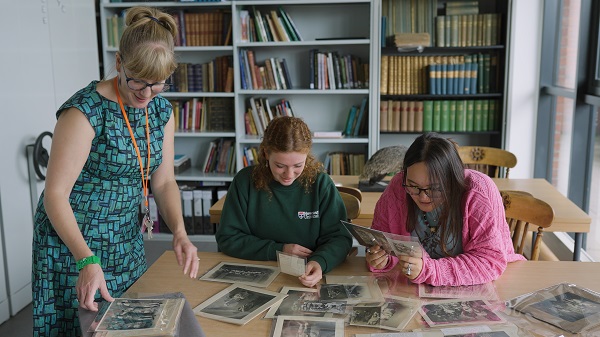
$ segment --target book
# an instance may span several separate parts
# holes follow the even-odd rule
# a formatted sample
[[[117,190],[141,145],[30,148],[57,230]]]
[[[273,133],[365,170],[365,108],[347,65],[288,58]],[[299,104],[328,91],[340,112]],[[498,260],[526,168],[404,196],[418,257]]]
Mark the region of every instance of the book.
[[[360,108],[358,113],[357,118],[356,124],[353,130],[353,136],[359,136],[361,127],[362,124],[365,123],[367,117],[366,115],[368,114],[367,107],[367,101],[368,101],[367,97],[364,97],[361,102]]]
[[[353,135],[352,130],[353,125],[354,125],[358,108],[357,106],[353,105],[350,109],[350,110],[347,117],[346,124],[344,130],[344,135],[349,136]]]

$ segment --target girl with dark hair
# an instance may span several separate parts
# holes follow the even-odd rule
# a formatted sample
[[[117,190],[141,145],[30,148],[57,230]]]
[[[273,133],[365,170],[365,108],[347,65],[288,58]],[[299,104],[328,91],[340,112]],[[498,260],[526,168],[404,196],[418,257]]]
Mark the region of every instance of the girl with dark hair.
[[[367,249],[366,260],[370,269],[375,272],[389,271],[397,265],[413,283],[425,283],[433,285],[466,285],[481,284],[497,279],[504,271],[508,262],[525,259],[522,255],[515,254],[512,243],[500,193],[491,178],[477,171],[465,169],[456,148],[456,144],[434,133],[427,133],[418,137],[408,149],[404,158],[403,170],[393,178],[376,205],[372,228],[386,232],[418,238],[425,251],[422,258],[409,256],[390,256],[378,246]]]
[[[351,248],[352,241],[350,235],[341,224],[339,220],[346,219],[346,208],[332,180],[323,170],[322,164],[317,161],[311,153],[312,141],[311,133],[308,127],[301,119],[293,117],[278,117],[271,121],[265,131],[258,153],[258,164],[242,169],[235,177],[227,193],[216,238],[219,250],[230,256],[251,260],[276,260],[279,251],[307,258],[308,262],[305,274],[299,277],[302,284],[311,288],[321,279],[323,274],[331,270],[343,261]]]

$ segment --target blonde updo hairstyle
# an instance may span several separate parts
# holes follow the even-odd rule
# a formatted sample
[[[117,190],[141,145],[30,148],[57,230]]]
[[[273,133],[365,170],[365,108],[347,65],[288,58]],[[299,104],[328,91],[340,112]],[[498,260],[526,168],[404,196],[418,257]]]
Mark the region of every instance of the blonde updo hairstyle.
[[[130,8],[127,12],[125,20],[126,26],[119,43],[119,51],[123,66],[133,73],[128,76],[144,79],[159,81],[165,80],[174,72],[177,67],[174,51],[175,39],[178,33],[177,26],[172,16],[155,8],[138,6]]]
[[[274,118],[268,125],[264,132],[263,139],[259,147],[258,156],[258,163],[251,174],[256,188],[260,190],[271,192],[269,185],[274,179],[267,160],[266,155],[276,152],[285,153],[295,152],[307,154],[304,170],[297,179],[304,188],[306,192],[309,192],[312,185],[315,181],[318,173],[323,171],[323,165],[317,161],[311,152],[312,144],[312,137],[311,132],[306,123],[300,118],[286,116]]]

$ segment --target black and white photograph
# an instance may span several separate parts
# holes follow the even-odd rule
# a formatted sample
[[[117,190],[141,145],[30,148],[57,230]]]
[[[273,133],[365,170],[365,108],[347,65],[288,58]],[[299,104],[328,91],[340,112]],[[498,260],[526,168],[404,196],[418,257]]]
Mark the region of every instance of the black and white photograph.
[[[446,300],[444,301],[437,301],[422,305],[419,311],[429,326],[432,327],[451,325],[488,324],[502,323],[506,321],[493,311],[489,302],[482,300]]]
[[[349,320],[349,325],[366,326],[370,326],[372,327],[380,325],[381,315],[381,303],[374,303],[372,304],[362,303],[354,306],[350,315]]]
[[[418,311],[420,307],[420,301],[407,298],[394,297],[386,297],[385,302],[381,303],[361,303],[354,306],[350,315],[349,324],[351,325],[375,327],[385,329],[397,331],[401,331]]]
[[[276,304],[271,307],[265,316],[265,318],[274,318],[280,315],[287,316],[301,316],[322,317],[326,317],[326,312],[306,312],[302,310],[301,306],[304,301],[314,301],[319,300],[319,295],[317,289],[311,288],[283,287],[280,292],[280,293],[288,295],[281,302]]]
[[[363,302],[383,302],[384,300],[383,295],[375,277],[371,276],[352,276],[326,275],[326,284],[322,284],[318,286],[320,301],[345,301],[349,304],[353,304]]]
[[[499,300],[495,287],[492,282],[475,285],[453,286],[433,286],[423,283],[419,284],[419,298],[459,299],[476,298],[490,300]]]
[[[286,252],[276,251],[277,255],[278,265],[281,272],[287,274],[295,276],[300,276],[306,274],[306,266],[307,262],[305,258],[291,254],[285,253]]]
[[[368,248],[375,245],[378,245],[389,254],[397,256],[400,255],[406,255],[418,257],[422,257],[422,246],[417,240],[408,236],[404,236],[383,232],[366,227],[350,223],[345,221],[341,221],[344,226],[357,241],[363,246]]]
[[[344,322],[342,319],[338,319],[315,317],[300,317],[278,316],[276,321],[274,322],[275,326],[273,330],[272,337],[344,337]]]
[[[90,328],[91,331],[98,332],[106,332],[105,336],[137,336],[142,334],[146,336],[156,336],[163,335],[170,331],[174,332],[186,299],[181,298],[169,299],[142,299],[116,298],[115,301],[110,303],[105,310],[101,310],[98,315],[102,317],[97,318]]]
[[[232,285],[213,296],[193,309],[196,315],[240,325],[244,325],[262,312],[276,303],[284,299],[287,295],[241,284],[232,284]]]
[[[301,311],[306,312],[329,313],[342,315],[346,313],[347,305],[347,301],[321,301],[318,300],[314,301],[305,301],[300,303],[300,307]]]
[[[590,290],[571,284],[563,283],[518,297],[507,302],[507,306],[523,313],[528,314],[540,320],[572,333],[578,333],[586,331],[594,327],[600,326],[600,294],[594,292]]]
[[[246,264],[227,262],[221,262],[199,278],[199,280],[243,284],[265,288],[276,278],[280,271],[278,267],[264,265]]]

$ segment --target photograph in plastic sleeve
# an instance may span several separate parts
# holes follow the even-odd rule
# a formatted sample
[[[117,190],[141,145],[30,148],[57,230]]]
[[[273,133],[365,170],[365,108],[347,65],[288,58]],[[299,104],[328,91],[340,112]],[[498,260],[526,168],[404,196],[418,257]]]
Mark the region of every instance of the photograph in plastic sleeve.
[[[326,275],[326,282],[328,283],[318,285],[319,295],[319,299],[322,301],[346,301],[350,304],[365,302],[383,302],[384,298],[376,278],[372,276],[354,276]]]
[[[513,325],[509,326],[498,326],[478,325],[476,326],[471,326],[450,328],[446,328],[438,330],[430,330],[410,332],[403,332],[391,334],[387,333],[359,334],[353,335],[356,337],[517,337],[519,336],[517,327]]]
[[[278,264],[280,272],[294,276],[300,276],[306,274],[306,258],[305,258],[279,251],[277,251],[277,256]]]
[[[341,319],[337,319],[317,317],[300,317],[278,316],[274,324],[272,336],[275,337],[296,337],[300,336],[305,337],[344,337],[344,321]]]
[[[445,300],[443,301],[437,301],[423,304],[419,310],[420,313],[430,327],[436,327],[450,325],[493,324],[504,323],[505,319],[499,316],[492,308],[489,302],[485,300]]]
[[[351,235],[363,246],[368,248],[372,246],[378,245],[389,254],[396,256],[403,255],[418,257],[422,257],[422,247],[417,238],[389,233],[380,231],[370,228],[354,224],[341,220],[342,223]]]
[[[193,309],[196,315],[240,325],[247,323],[262,312],[276,303],[284,299],[288,295],[241,284],[232,284],[232,285],[208,299]]]
[[[250,264],[246,264],[227,262],[221,262],[203,275],[198,278],[199,280],[232,283],[236,283],[265,288],[276,278],[279,273],[279,268],[274,266]]]
[[[182,310],[185,303],[185,298],[161,299],[142,299],[116,298],[113,302],[109,303],[100,310],[96,318],[90,327],[89,332],[102,332],[103,335],[116,337],[123,336],[172,336],[175,334]]]
[[[600,294],[573,284],[561,283],[554,286],[539,290],[510,300],[506,303],[508,307],[523,313],[528,314],[540,320],[553,325],[571,333],[580,333],[592,329],[597,330],[600,334]]]
[[[386,297],[385,302],[381,303],[361,303],[354,306],[349,316],[349,325],[374,327],[379,328],[397,331],[403,330],[408,323],[413,317],[420,307],[420,301],[406,298],[396,297]]]
[[[271,307],[265,316],[265,318],[274,318],[281,315],[286,316],[300,316],[323,317],[331,316],[324,312],[308,312],[302,311],[302,304],[306,301],[314,301],[319,300],[319,295],[317,289],[311,288],[283,287],[280,292],[280,293],[288,295],[281,302],[277,303]]]
[[[487,283],[476,285],[454,286],[433,286],[422,283],[418,285],[419,295],[420,298],[433,298],[450,299],[473,298],[491,300],[499,300],[499,298],[494,285],[491,281]]]
[[[323,301],[317,300],[315,301],[304,301],[300,303],[300,307],[301,311],[305,312],[328,313],[342,315],[346,314],[347,306],[348,306],[346,301]]]

